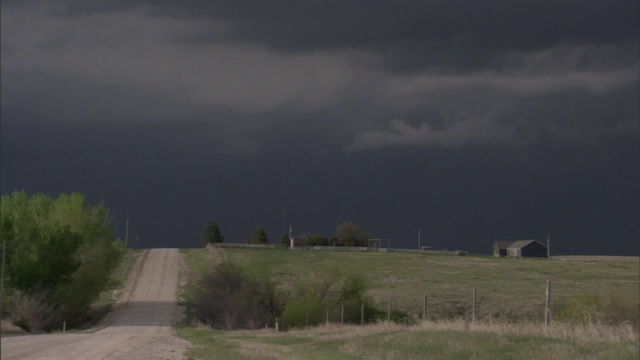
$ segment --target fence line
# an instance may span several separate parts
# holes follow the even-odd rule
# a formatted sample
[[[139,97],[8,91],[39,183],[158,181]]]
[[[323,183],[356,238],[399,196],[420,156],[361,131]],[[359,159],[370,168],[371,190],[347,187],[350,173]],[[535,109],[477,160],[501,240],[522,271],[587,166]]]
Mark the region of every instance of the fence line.
[[[371,308],[365,302],[361,303],[359,314],[352,312],[346,317],[344,305],[324,309],[314,317],[318,322],[310,325],[319,325],[323,322],[321,315],[325,315],[324,324],[337,323],[343,324],[348,323],[355,324],[359,322],[362,327],[367,323],[380,321],[408,323],[414,323],[419,319],[425,320],[430,318],[435,319],[447,319],[452,320],[461,318],[473,324],[482,321],[481,311],[478,305],[483,296],[491,296],[491,294],[483,295],[477,288],[473,288],[470,297],[470,307],[465,307],[463,311],[452,316],[438,316],[438,312],[429,301],[426,292],[422,297],[422,308],[417,317],[413,317],[399,309],[392,309],[392,299],[390,298],[378,302],[377,312],[370,313],[368,309],[365,315],[365,309]],[[552,311],[552,303],[551,280],[547,280],[544,290],[540,289],[535,298],[530,298],[533,308],[539,308],[538,316],[515,319],[515,321],[530,322],[552,325],[554,318]],[[616,323],[630,323],[637,328],[639,324],[633,323],[634,319],[608,319]],[[309,326],[310,315],[307,311],[305,315],[305,327]],[[585,319],[577,319],[565,318],[564,321],[574,321],[580,322]],[[379,308],[386,305],[386,313]],[[443,298],[432,294],[434,298]],[[487,319],[492,319],[491,314]],[[506,321],[513,321],[513,318]],[[487,314],[485,311],[485,320]],[[587,320],[596,320],[591,318]]]
[[[216,243],[211,245],[215,246],[213,247],[224,248],[243,248],[264,249],[275,249],[279,247],[275,245],[265,244],[253,244],[231,243]]]
[[[441,250],[420,250],[376,247],[358,247],[336,246],[295,246],[292,250],[307,250],[330,251],[362,252],[398,253],[423,254],[461,255],[465,255],[466,252],[458,250],[453,251],[445,249]]]
[[[391,253],[426,254],[457,255],[467,255],[466,251],[442,249],[442,250],[409,249],[374,247],[359,247],[337,246],[296,246],[292,248],[288,247],[285,249],[298,250],[338,251],[351,252],[368,252]],[[212,247],[225,248],[260,249],[282,249],[282,245],[268,244],[256,244],[234,243],[213,243]]]

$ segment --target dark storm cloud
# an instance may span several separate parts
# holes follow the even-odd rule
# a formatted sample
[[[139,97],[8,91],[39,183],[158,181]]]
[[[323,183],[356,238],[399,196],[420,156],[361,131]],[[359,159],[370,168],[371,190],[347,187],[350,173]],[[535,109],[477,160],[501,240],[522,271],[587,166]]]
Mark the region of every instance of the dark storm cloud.
[[[615,226],[624,239],[638,235],[630,220],[639,210],[623,193],[637,194],[638,168],[627,153],[637,147],[639,105],[636,1],[278,1],[2,1],[2,167],[6,186],[50,192],[82,191],[132,209],[133,217],[145,218],[147,209],[164,224],[176,217],[196,234],[216,207],[220,223],[248,232],[263,222],[280,232],[292,222],[306,231],[331,232],[339,221],[353,220],[383,236],[399,226],[417,227],[426,221],[442,240],[478,236],[488,238],[535,235],[542,228],[579,238],[590,231],[580,229],[580,220],[589,219],[594,234]],[[574,201],[583,206],[569,225],[561,223]],[[594,225],[593,214],[602,215],[604,225]],[[240,230],[229,237],[241,242]],[[599,208],[589,213],[587,204]]]
[[[420,71],[429,69],[467,71],[485,68],[499,68],[510,53],[535,51],[554,47],[560,44],[585,45],[634,45],[637,38],[637,3],[632,0],[600,1],[536,1],[492,0],[475,2],[427,1],[351,1],[239,1],[129,2],[99,4],[80,2],[69,2],[68,9],[70,15],[142,7],[152,14],[172,17],[193,18],[214,22],[216,31],[199,33],[190,40],[202,41],[261,44],[285,52],[327,51],[353,49],[368,52],[365,61],[392,71]],[[627,61],[634,61],[636,51],[627,51]],[[216,26],[220,23],[226,24],[225,31],[221,34]]]
[[[566,113],[577,104],[595,114],[608,106],[588,99],[625,91],[634,96],[638,64],[632,1],[540,2],[490,1],[461,5],[448,2],[406,2],[388,1],[304,2],[89,2],[58,2],[3,4],[3,93],[5,107],[26,107],[36,118],[60,121],[147,123],[194,121],[209,124],[228,139],[221,152],[258,153],[263,145],[257,137],[270,141],[278,140],[282,129],[302,123],[322,133],[329,143],[341,142],[348,151],[372,149],[388,145],[411,146],[457,146],[468,143],[517,142],[532,140],[522,133],[542,133],[560,135],[634,128],[636,110],[627,109],[600,123],[576,121],[577,115],[540,122],[535,108],[560,94],[572,93],[565,103],[554,101],[556,112]]]
[[[77,117],[63,109],[75,109],[87,121],[169,121],[206,118],[232,134],[248,132],[236,142],[253,142],[250,132],[269,130],[269,123],[281,125],[289,118],[302,120],[330,108],[334,118],[325,117],[325,130],[341,128],[356,135],[355,142],[387,129],[391,121],[413,122],[412,135],[445,124],[454,129],[487,126],[487,141],[503,139],[512,129],[502,129],[496,114],[511,113],[515,104],[536,104],[536,97],[551,96],[560,89],[569,89],[584,99],[583,93],[603,92],[635,82],[637,70],[633,1],[530,2],[490,1],[461,5],[448,2],[417,2],[377,1],[303,2],[92,2],[60,2],[3,4],[3,83],[8,107],[14,98],[40,97],[41,113],[70,120]],[[209,114],[235,112],[232,123]],[[532,126],[524,115],[520,126]],[[617,120],[623,124],[632,116]],[[350,148],[364,146],[345,143]],[[238,117],[237,112],[250,114]]]

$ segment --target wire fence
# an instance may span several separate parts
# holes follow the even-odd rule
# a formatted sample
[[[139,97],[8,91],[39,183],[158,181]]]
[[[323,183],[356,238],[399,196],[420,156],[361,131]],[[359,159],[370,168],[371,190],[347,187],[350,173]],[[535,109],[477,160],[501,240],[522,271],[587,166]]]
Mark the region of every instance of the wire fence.
[[[459,294],[431,294],[425,293],[421,298],[412,300],[412,307],[399,307],[396,299],[385,299],[372,304],[361,303],[357,309],[338,306],[306,312],[304,326],[314,326],[326,323],[357,324],[363,325],[383,321],[391,321],[399,323],[412,324],[422,320],[462,320],[469,323],[482,322],[500,322],[513,323],[524,322],[550,325],[555,322],[578,324],[598,324],[617,325],[630,324],[638,331],[640,324],[640,312],[638,299],[627,295],[615,295],[597,292],[576,294],[555,294],[552,281],[548,281],[546,286],[537,287],[537,295],[517,298],[502,294],[483,293],[476,288],[468,289],[468,297],[461,302]],[[503,303],[508,299],[509,304]]]

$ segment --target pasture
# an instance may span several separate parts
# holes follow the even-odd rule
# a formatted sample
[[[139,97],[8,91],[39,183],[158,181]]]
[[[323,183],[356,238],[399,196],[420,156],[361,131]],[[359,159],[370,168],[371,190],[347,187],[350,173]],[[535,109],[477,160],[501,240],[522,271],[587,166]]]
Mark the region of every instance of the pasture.
[[[276,332],[272,330],[237,331],[224,332],[202,328],[178,328],[176,334],[192,342],[193,346],[187,353],[188,359],[215,360],[248,359],[402,359],[546,359],[550,360],[587,359],[637,359],[639,350],[636,333],[628,327],[614,328],[599,326],[540,325],[486,324],[470,325],[461,321],[447,322],[426,322],[413,326],[405,326],[390,324],[380,324],[361,327],[354,325],[331,325],[285,332]]]
[[[471,309],[473,288],[477,288],[477,318],[482,320],[519,321],[539,322],[544,320],[546,281],[551,280],[551,309],[558,315],[566,311],[567,304],[594,303],[607,310],[616,322],[629,321],[637,325],[639,314],[638,305],[640,301],[640,262],[638,257],[610,258],[606,261],[593,261],[593,258],[563,260],[496,258],[488,256],[465,256],[343,252],[335,251],[296,251],[277,249],[217,249],[226,259],[244,267],[249,272],[257,275],[267,273],[282,288],[292,288],[301,283],[322,277],[333,271],[345,274],[360,274],[366,278],[368,291],[379,307],[386,308],[390,299],[392,308],[405,311],[415,318],[421,317],[425,295],[427,295],[427,318],[436,320],[447,319],[469,318]]]
[[[210,248],[184,250],[187,274],[195,275],[194,268],[201,270],[220,261],[232,261],[257,277],[268,274],[281,290],[286,291],[336,272],[344,274],[362,274],[366,280],[368,291],[379,308],[385,309],[390,299],[393,308],[407,311],[416,321],[416,325],[402,325],[385,322],[373,325],[341,324],[339,319],[331,319],[327,325],[276,332],[272,326],[264,330],[215,331],[203,326],[177,327],[176,333],[194,344],[187,354],[192,359],[278,359],[285,358],[308,359],[451,359],[465,358],[484,359],[513,359],[520,358],[543,359],[636,359],[640,350],[637,340],[640,298],[640,264],[637,257],[605,258],[512,259],[483,256],[465,256],[319,251],[293,251],[281,249],[222,249]],[[551,325],[544,326],[545,291],[547,279],[552,283],[552,312],[554,319]],[[472,292],[477,289],[477,322],[470,322]],[[427,321],[422,320],[423,298],[427,294]]]

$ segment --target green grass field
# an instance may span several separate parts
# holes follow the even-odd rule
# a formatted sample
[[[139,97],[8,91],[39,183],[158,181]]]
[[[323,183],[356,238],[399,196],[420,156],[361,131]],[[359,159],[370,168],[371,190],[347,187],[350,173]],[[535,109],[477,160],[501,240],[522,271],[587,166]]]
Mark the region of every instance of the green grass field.
[[[266,330],[221,332],[202,327],[178,327],[177,334],[194,344],[187,354],[188,358],[197,359],[435,359],[637,359],[640,349],[637,345],[640,297],[640,264],[637,258],[572,258],[547,260],[495,258],[491,257],[308,251],[293,251],[278,249],[209,249],[184,250],[186,266],[201,269],[220,261],[231,261],[245,268],[248,273],[258,275],[268,273],[281,289],[290,289],[336,271],[345,274],[362,274],[366,279],[369,293],[380,308],[386,309],[387,301],[391,300],[393,308],[404,310],[418,319],[422,310],[424,294],[428,296],[428,321],[418,321],[417,325],[407,326],[386,323],[364,326],[338,324],[339,319],[330,319],[332,323],[318,327],[277,332],[272,329]],[[620,316],[613,325],[606,324],[593,317],[587,323],[554,321],[550,327],[543,324],[546,280],[551,280],[554,315],[562,310],[561,306],[585,299],[587,307],[597,305],[606,310],[608,316]],[[469,322],[473,287],[478,290],[478,321],[474,324]]]
[[[330,271],[338,271],[345,274],[362,274],[367,281],[369,292],[380,307],[385,309],[390,299],[392,307],[405,311],[418,319],[422,312],[424,295],[427,294],[427,318],[439,319],[448,318],[470,317],[473,288],[477,289],[478,319],[513,321],[544,321],[546,282],[550,279],[552,288],[552,310],[561,311],[560,306],[568,301],[579,302],[583,299],[600,302],[602,306],[613,306],[626,309],[624,313],[619,315],[637,323],[640,299],[640,261],[615,262],[615,257],[608,262],[497,258],[486,256],[464,256],[318,251],[301,251],[258,249],[217,249],[223,252],[221,256],[246,268],[248,272],[256,274],[268,272],[278,285],[286,288],[314,278],[322,277]]]

